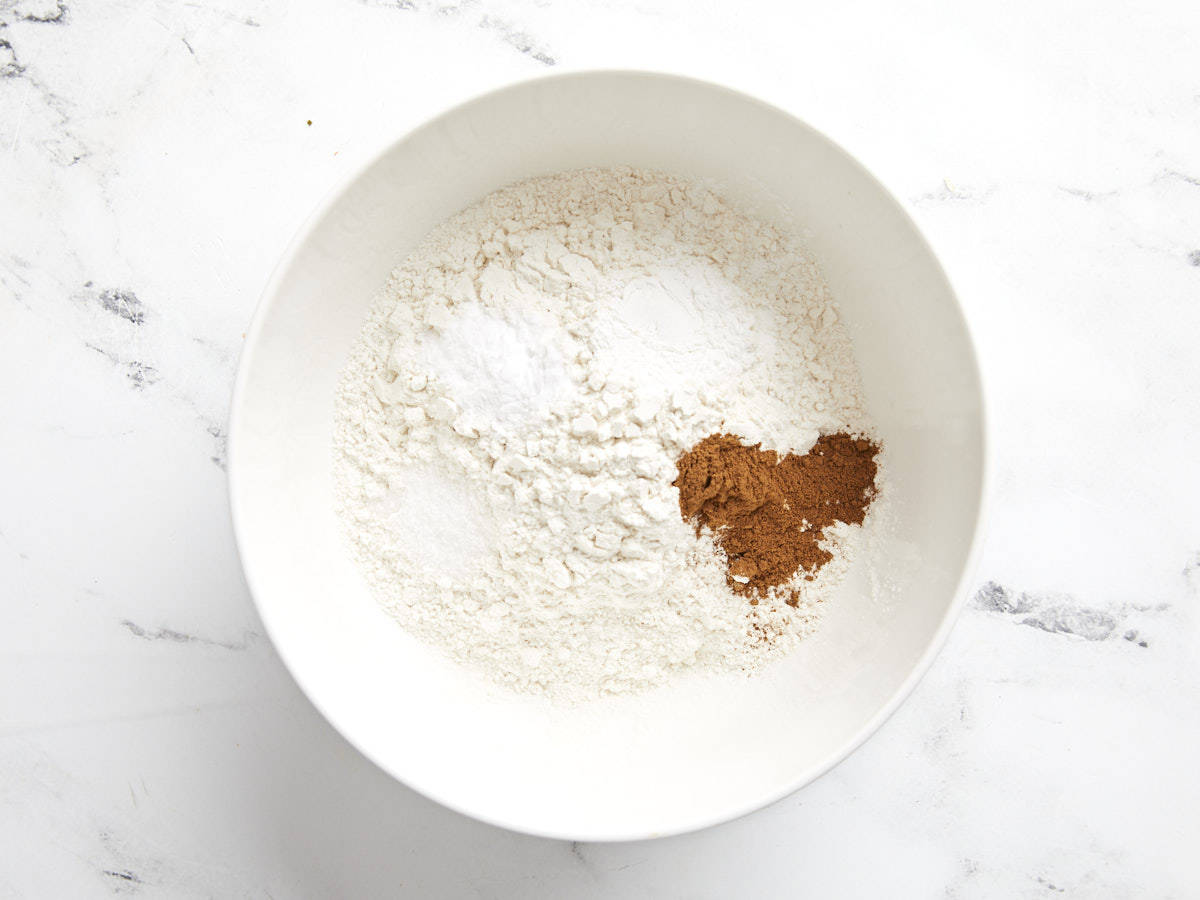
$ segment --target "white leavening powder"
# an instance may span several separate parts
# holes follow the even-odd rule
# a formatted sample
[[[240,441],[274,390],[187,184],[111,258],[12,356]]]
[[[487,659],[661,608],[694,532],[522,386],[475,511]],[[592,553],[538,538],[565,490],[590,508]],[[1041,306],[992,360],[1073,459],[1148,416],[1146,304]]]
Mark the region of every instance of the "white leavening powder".
[[[512,687],[574,697],[646,689],[685,669],[747,670],[790,648],[813,626],[813,604],[828,594],[846,568],[846,527],[834,529],[835,558],[812,583],[796,579],[802,602],[795,609],[773,596],[754,606],[728,589],[720,549],[680,518],[674,466],[681,453],[713,432],[732,432],[781,452],[806,452],[821,433],[867,431],[851,349],[817,268],[799,245],[773,227],[739,213],[702,185],[657,173],[622,168],[578,171],[523,182],[497,192],[438,227],[396,271],[376,302],[343,376],[336,413],[335,471],[339,509],[351,547],[380,603],[411,632]]]

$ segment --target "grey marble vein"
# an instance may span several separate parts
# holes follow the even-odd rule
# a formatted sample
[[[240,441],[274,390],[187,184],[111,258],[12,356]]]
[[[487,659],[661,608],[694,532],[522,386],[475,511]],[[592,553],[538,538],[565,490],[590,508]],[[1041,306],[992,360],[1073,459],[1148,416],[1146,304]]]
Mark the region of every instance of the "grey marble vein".
[[[57,90],[52,89],[21,60],[19,51],[13,43],[9,28],[0,18],[0,84],[24,90],[7,150],[11,154],[18,149],[28,130],[34,133],[33,139],[46,158],[60,166],[69,168],[89,158],[93,151],[78,138],[73,122],[75,111],[73,103]],[[42,113],[48,114],[49,121],[40,123],[36,129],[26,128],[27,120]]]
[[[10,40],[4,36],[4,26],[0,24],[0,78],[10,79],[19,77],[25,72],[24,68],[17,59],[16,52]]]
[[[1084,200],[1089,202],[1116,196],[1119,192],[1115,190],[1107,191],[1092,191],[1079,188],[1064,186],[1060,186],[1059,190],[1067,194]]]
[[[157,384],[160,380],[160,373],[154,366],[137,359],[126,359],[116,352],[85,341],[86,347],[108,360],[122,372],[133,390],[141,391],[147,387]]]
[[[510,22],[498,17],[486,14],[479,19],[479,27],[497,34],[504,42],[522,54],[546,66],[551,67],[557,65],[557,59],[552,55],[532,36],[527,32],[516,27]]]
[[[1200,549],[1191,555],[1183,567],[1182,573],[1193,594],[1200,598]]]
[[[1088,641],[1103,641],[1117,637],[1143,648],[1149,647],[1149,642],[1134,628],[1121,628],[1131,613],[1152,613],[1165,612],[1169,607],[1168,603],[1143,607],[1127,606],[1111,609],[1098,609],[1082,605],[1071,595],[1017,591],[990,580],[980,588],[973,597],[973,608],[1007,616],[1020,625],[1031,627],[1053,634],[1072,635]]]
[[[426,0],[362,0],[369,5],[472,22],[474,26],[492,33],[515,51],[544,66],[552,67],[558,64],[558,58],[546,45],[525,28],[518,25],[508,17],[491,10],[477,0],[461,0],[457,2],[430,2]]]
[[[1155,180],[1160,180],[1164,179],[1178,181],[1193,187],[1200,187],[1200,178],[1178,170],[1170,168],[1166,168],[1157,176]]]
[[[121,623],[133,636],[149,641],[165,641],[171,643],[206,645],[237,651],[248,649],[259,641],[260,635],[256,632],[247,630],[241,641],[231,642],[207,638],[163,627],[155,629],[145,628],[125,618]]]
[[[912,198],[911,202],[914,206],[923,207],[949,203],[972,204],[982,203],[991,196],[993,189],[989,188],[980,190],[955,184],[944,178],[941,187],[921,194]]]
[[[39,3],[27,2],[15,4],[16,18],[20,21],[42,24],[66,25],[68,21],[68,6],[61,0],[56,0],[52,3],[47,2]]]
[[[133,873],[127,870],[121,870],[101,869],[103,875],[134,884],[143,884],[142,879]]]
[[[130,388],[141,393],[152,386],[190,411],[213,442],[209,458],[219,468],[224,470],[227,440],[224,424],[217,411],[189,384],[180,383],[168,374],[169,359],[159,360],[168,347],[175,346],[175,357],[185,347],[194,367],[203,366],[210,370],[215,382],[231,383],[237,354],[225,344],[202,336],[188,336],[178,332],[173,325],[156,319],[149,304],[133,289],[126,287],[99,287],[90,279],[72,297],[80,311],[97,310],[104,318],[104,323],[87,320],[81,323],[90,337],[83,346],[111,362],[125,377]],[[4,280],[4,269],[0,267],[0,283]]]
[[[146,318],[146,307],[133,291],[108,288],[100,291],[95,296],[102,309],[136,326],[144,325]],[[91,282],[84,286],[91,287]]]

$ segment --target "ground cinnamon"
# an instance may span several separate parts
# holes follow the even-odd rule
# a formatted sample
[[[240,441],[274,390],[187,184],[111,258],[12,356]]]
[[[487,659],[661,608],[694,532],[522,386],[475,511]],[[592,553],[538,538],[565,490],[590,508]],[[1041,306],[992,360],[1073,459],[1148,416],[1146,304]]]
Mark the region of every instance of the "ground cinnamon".
[[[694,521],[698,533],[705,527],[712,529],[728,560],[728,584],[738,594],[750,596],[752,604],[770,588],[788,583],[802,569],[810,579],[833,555],[820,546],[824,529],[839,521],[860,525],[875,494],[877,444],[869,440],[841,433],[822,436],[808,453],[780,455],[759,445],[746,446],[736,434],[711,434],[682,455],[677,463],[680,512],[685,521]]]

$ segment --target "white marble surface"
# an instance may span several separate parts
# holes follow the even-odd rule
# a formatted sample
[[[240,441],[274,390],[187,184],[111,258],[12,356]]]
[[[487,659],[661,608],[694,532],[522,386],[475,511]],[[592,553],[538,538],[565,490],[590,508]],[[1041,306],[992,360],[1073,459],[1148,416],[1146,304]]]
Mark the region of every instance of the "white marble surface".
[[[1200,668],[1196,627],[1200,585],[1200,352],[1200,8],[1194,3],[895,3],[691,2],[687,0],[420,0],[383,2],[0,0],[0,586],[0,897],[301,897],[1193,897],[1200,894]],[[226,511],[223,425],[241,338],[269,269],[302,217],[357,153],[448,104],[505,81],[556,68],[616,65],[664,68],[726,81],[791,108],[844,144],[886,180],[926,229],[956,280],[980,344],[995,411],[996,492],[979,590],[933,670],[898,714],[861,751],[818,783],[755,816],[689,836],[631,845],[577,845],[523,837],[469,821],[414,795],[358,756],[302,698],[265,639],[239,572]]]

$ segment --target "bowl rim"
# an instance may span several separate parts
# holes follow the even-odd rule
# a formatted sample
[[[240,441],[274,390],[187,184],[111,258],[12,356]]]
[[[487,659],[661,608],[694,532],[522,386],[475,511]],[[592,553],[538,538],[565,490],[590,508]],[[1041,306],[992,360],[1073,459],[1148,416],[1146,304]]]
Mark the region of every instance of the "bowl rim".
[[[736,88],[713,81],[671,71],[639,68],[579,68],[509,80],[501,85],[472,95],[393,134],[349,163],[296,230],[261,291],[241,349],[230,405],[227,445],[227,477],[229,504],[236,550],[252,602],[276,653],[303,694],[335,731],[371,763],[415,793],[476,821],[530,836],[581,842],[611,842],[645,840],[684,834],[736,820],[782,800],[819,779],[849,757],[883,726],[916,688],[944,646],[962,610],[984,546],[993,475],[989,397],[973,331],[955,286],[923,229],[879,177],[839,143],[791,111]],[[285,273],[294,265],[300,250],[329,211],[364,173],[402,143],[472,105],[486,103],[500,95],[546,81],[566,81],[618,76],[680,82],[727,95],[798,123],[838,152],[888,200],[906,221],[945,282],[966,338],[966,349],[979,389],[980,478],[972,540],[949,604],[925,650],[902,683],[868,721],[836,752],[825,760],[798,773],[783,786],[718,813],[680,823],[664,831],[564,832],[515,821],[472,809],[468,805],[415,783],[405,774],[394,770],[352,734],[335,711],[322,704],[310,688],[309,676],[294,663],[289,649],[277,639],[278,627],[260,601],[252,555],[248,551],[241,503],[240,450],[246,387],[260,333],[270,317]]]

